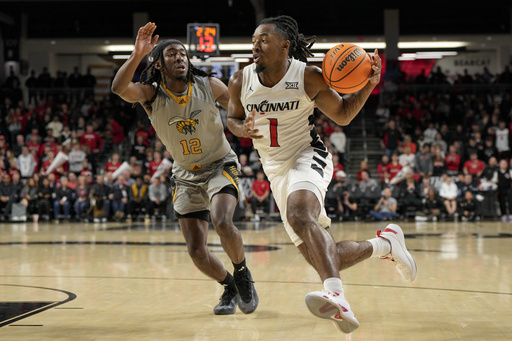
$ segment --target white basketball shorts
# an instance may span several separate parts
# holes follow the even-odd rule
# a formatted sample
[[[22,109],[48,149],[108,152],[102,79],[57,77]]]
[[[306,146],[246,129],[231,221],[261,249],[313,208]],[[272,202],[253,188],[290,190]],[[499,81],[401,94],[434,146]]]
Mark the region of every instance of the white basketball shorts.
[[[318,218],[319,224],[324,228],[330,226],[331,219],[327,216],[324,205],[325,195],[329,184],[332,179],[333,169],[332,157],[330,153],[321,155],[311,147],[301,154],[295,161],[290,168],[286,167],[282,172],[274,175],[269,179],[273,195],[280,212],[285,228],[293,243],[297,246],[304,242],[295,232],[289,224],[287,220],[286,208],[287,199],[290,194],[298,190],[309,190],[315,194],[321,206],[321,212]]]

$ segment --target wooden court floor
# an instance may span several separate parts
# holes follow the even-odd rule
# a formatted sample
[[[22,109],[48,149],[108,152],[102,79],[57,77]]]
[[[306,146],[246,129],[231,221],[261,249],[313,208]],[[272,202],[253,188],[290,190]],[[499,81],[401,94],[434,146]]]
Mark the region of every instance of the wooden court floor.
[[[360,328],[350,335],[341,334],[331,323],[311,315],[305,306],[304,297],[308,292],[323,289],[318,276],[290,242],[280,223],[239,223],[246,246],[247,262],[255,280],[261,303],[255,313],[246,316],[240,312],[229,316],[215,316],[212,310],[221,294],[221,286],[206,278],[193,266],[176,223],[88,224],[77,223],[45,224],[31,223],[0,224],[0,340],[304,340],[512,340],[512,223],[490,222],[468,223],[400,223],[406,235],[406,242],[418,265],[418,277],[412,284],[403,282],[391,262],[371,258],[341,273],[345,294],[361,324]],[[332,228],[335,239],[363,240],[373,237],[377,229],[383,229],[386,223],[335,223]],[[209,246],[227,267],[229,262],[214,231],[210,231]]]

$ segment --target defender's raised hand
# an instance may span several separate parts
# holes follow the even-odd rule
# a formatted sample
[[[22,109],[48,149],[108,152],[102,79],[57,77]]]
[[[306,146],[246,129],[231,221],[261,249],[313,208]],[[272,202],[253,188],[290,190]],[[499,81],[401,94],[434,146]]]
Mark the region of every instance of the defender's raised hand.
[[[152,36],[156,28],[156,23],[148,22],[145,26],[141,27],[138,32],[135,43],[135,53],[143,55],[146,55],[152,51],[159,37],[159,35]]]
[[[114,77],[112,84],[112,92],[118,95],[126,101],[130,103],[144,103],[153,96],[153,88],[149,85],[145,85],[137,82],[137,84],[132,82],[137,67],[145,56],[152,51],[159,37],[158,35],[152,36],[156,28],[155,23],[150,22],[140,28],[137,34],[134,50],[128,59],[121,67]]]

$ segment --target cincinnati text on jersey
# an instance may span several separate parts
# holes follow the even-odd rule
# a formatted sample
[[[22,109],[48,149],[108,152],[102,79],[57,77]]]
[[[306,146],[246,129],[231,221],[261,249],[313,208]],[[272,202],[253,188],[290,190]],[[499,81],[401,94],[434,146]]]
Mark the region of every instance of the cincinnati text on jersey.
[[[246,104],[246,108],[248,112],[252,112],[252,110],[256,110],[258,112],[275,112],[280,111],[293,110],[298,109],[300,101],[296,101],[278,102],[270,103],[266,100],[265,100],[258,104]]]

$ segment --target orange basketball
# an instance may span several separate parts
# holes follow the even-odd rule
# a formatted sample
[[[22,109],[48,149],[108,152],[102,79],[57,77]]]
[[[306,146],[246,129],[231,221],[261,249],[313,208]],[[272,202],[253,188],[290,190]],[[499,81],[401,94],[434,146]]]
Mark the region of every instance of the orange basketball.
[[[331,48],[325,56],[323,60],[322,67],[323,77],[326,83],[333,89],[339,93],[353,93],[358,91],[364,87],[368,81],[368,77],[372,71],[371,64],[371,59],[364,49],[354,44],[348,43],[342,43]]]

